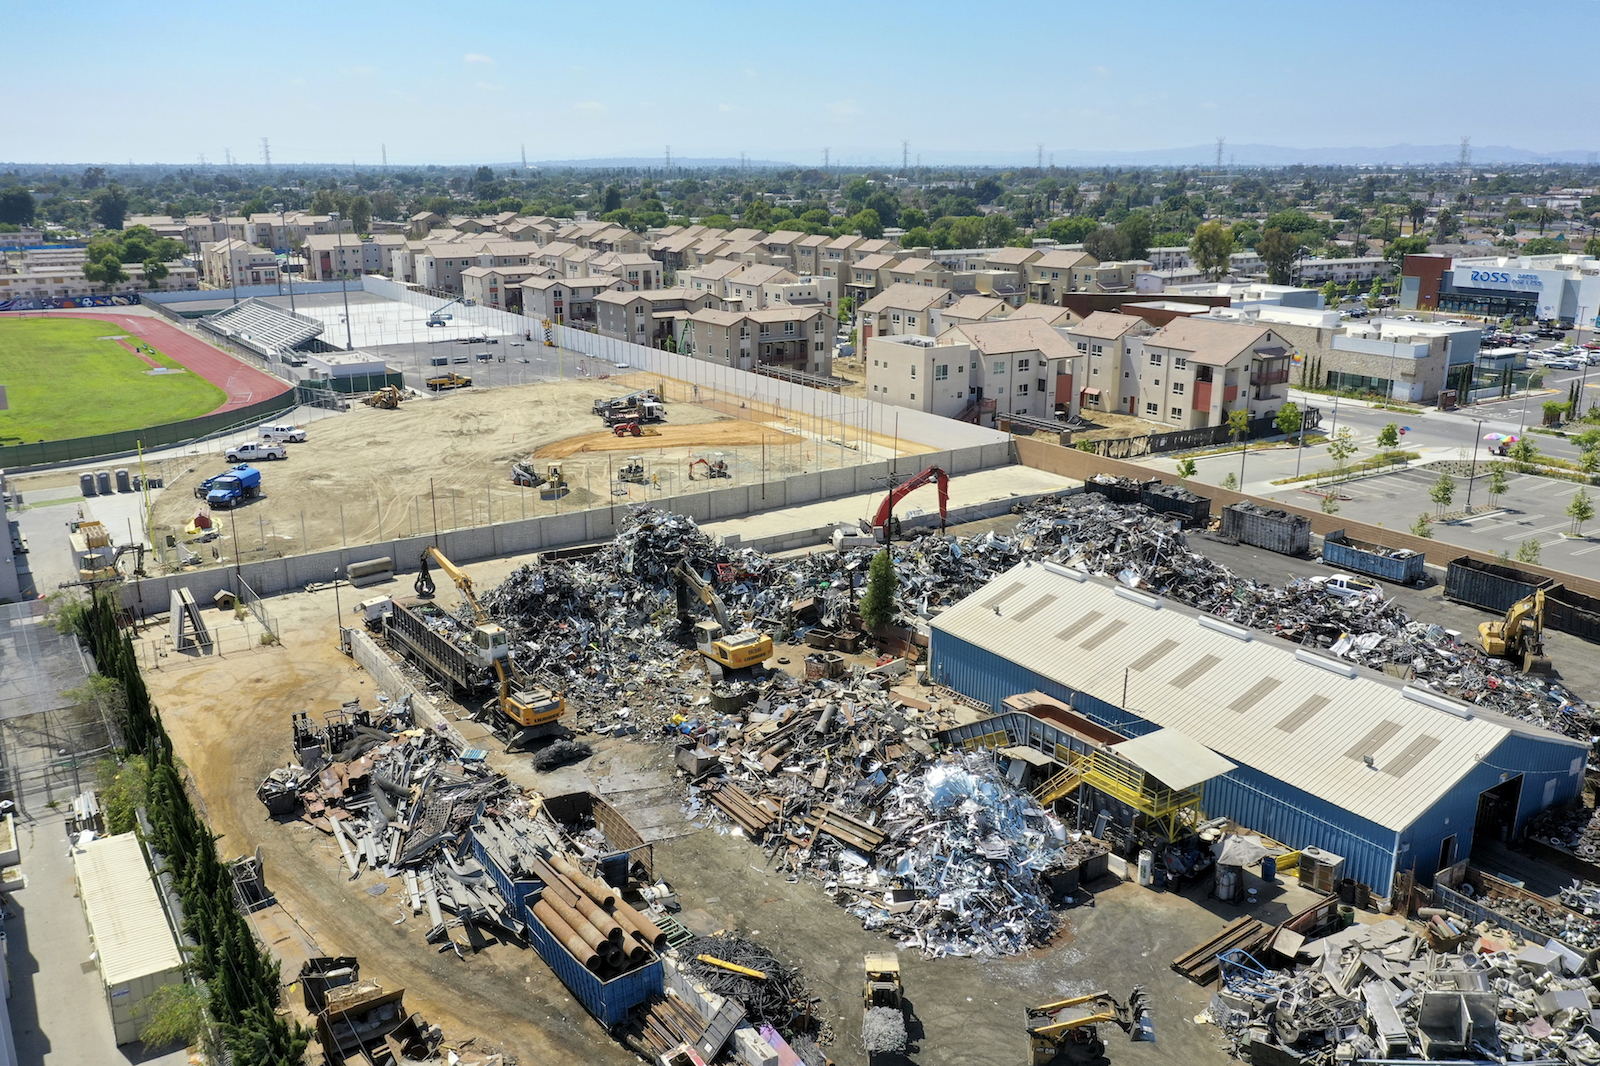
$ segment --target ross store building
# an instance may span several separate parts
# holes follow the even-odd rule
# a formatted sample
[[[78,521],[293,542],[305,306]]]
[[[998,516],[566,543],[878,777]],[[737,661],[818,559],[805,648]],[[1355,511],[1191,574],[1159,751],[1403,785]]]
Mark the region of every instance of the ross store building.
[[[1130,739],[1168,730],[1222,757],[1232,768],[1205,781],[1202,806],[1205,817],[1223,816],[1296,849],[1315,847],[1345,859],[1344,874],[1388,896],[1396,873],[1412,873],[1424,884],[1438,871],[1470,856],[1476,840],[1510,840],[1539,810],[1574,799],[1582,785],[1587,744],[1411,685],[1338,658],[1232,625],[1147,594],[1052,563],[1016,566],[931,622],[930,678],[998,710],[1015,694],[1037,692],[1060,701],[1094,725]],[[980,731],[1003,715],[962,728]]]
[[[1408,310],[1430,310],[1467,314],[1489,318],[1522,317],[1537,320],[1554,320],[1567,327],[1580,320],[1592,323],[1600,313],[1600,261],[1584,255],[1557,255],[1456,259],[1433,255],[1405,256],[1400,296],[1401,307]]]

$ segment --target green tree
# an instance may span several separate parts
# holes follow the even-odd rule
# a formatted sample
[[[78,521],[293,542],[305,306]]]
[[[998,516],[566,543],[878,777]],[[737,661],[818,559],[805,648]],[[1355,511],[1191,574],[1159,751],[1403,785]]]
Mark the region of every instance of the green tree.
[[[1416,234],[1427,217],[1427,205],[1412,198],[1406,205],[1406,212],[1412,224],[1412,233]]]
[[[150,289],[158,289],[161,282],[169,276],[169,269],[162,260],[153,257],[144,261],[142,265],[145,282]]]
[[[1256,244],[1256,251],[1262,258],[1267,268],[1270,283],[1280,285],[1290,284],[1292,278],[1294,258],[1299,248],[1299,242],[1295,234],[1276,228],[1268,228],[1263,231]]]
[[[352,198],[348,206],[349,216],[354,232],[358,234],[365,234],[371,232],[372,208],[370,200],[364,195],[358,195]]]
[[[1595,473],[1600,470],[1600,448],[1586,448],[1580,451],[1578,462],[1581,469],[1592,478]]]
[[[1368,293],[1366,303],[1369,308],[1376,308],[1383,293],[1383,284],[1381,278],[1374,278]]]
[[[1238,482],[1241,486],[1244,482],[1244,466],[1248,445],[1245,439],[1249,431],[1250,415],[1248,409],[1240,408],[1229,412],[1226,422],[1229,434],[1240,447],[1241,461]]]
[[[1448,473],[1441,473],[1439,477],[1429,491],[1430,498],[1436,505],[1438,514],[1442,516],[1444,509],[1452,503],[1455,489],[1454,481]]]
[[[623,199],[620,188],[614,184],[610,184],[605,189],[602,208],[602,212],[609,212],[618,210],[622,207]]]
[[[1225,477],[1221,483],[1221,487],[1230,490],[1237,490],[1239,486],[1238,477],[1230,471]]]
[[[1520,543],[1515,554],[1516,561],[1524,563],[1536,565],[1540,563],[1542,551],[1541,543],[1536,539],[1529,539]]]
[[[372,212],[375,217],[385,220],[398,220],[402,209],[399,197],[394,191],[383,190],[373,194],[370,199]]]
[[[1111,226],[1102,226],[1085,235],[1083,241],[1084,251],[1100,262],[1120,261],[1128,257],[1128,246],[1126,238]]]
[[[1337,306],[1340,301],[1340,290],[1337,282],[1330,280],[1323,285],[1321,291],[1325,306],[1333,307]]]
[[[1489,466],[1489,476],[1487,488],[1492,507],[1497,498],[1507,491],[1509,483],[1509,477],[1505,464],[1500,462],[1492,462]]]
[[[1126,244],[1126,257],[1132,259],[1143,259],[1148,253],[1154,228],[1149,212],[1142,210],[1134,210],[1115,227]]]
[[[1214,280],[1221,277],[1229,269],[1231,256],[1234,250],[1234,239],[1232,233],[1219,222],[1208,222],[1198,226],[1189,246],[1189,252],[1195,266]]]
[[[1591,236],[1585,243],[1583,251],[1585,255],[1594,258],[1600,258],[1600,236]]]
[[[1358,451],[1358,446],[1354,443],[1352,431],[1347,426],[1339,429],[1327,445],[1327,452],[1334,462],[1336,470],[1342,475],[1347,462]]]
[[[27,188],[14,187],[0,191],[0,223],[20,226],[33,224],[36,216],[37,208],[35,198]]]
[[[1300,433],[1302,426],[1302,416],[1297,404],[1292,401],[1286,401],[1277,413],[1274,420],[1276,428],[1286,436],[1291,437]]]
[[[1509,455],[1519,472],[1530,473],[1540,456],[1540,449],[1529,440],[1525,438],[1515,442],[1509,449]]]
[[[1433,538],[1432,526],[1433,518],[1425,513],[1421,513],[1410,529],[1410,533],[1415,536],[1429,539]]]
[[[104,285],[107,292],[116,284],[127,279],[127,275],[123,268],[119,257],[114,252],[101,259],[86,261],[82,269],[86,280]]]
[[[1396,262],[1400,261],[1405,255],[1426,253],[1429,243],[1426,238],[1418,236],[1398,238],[1389,245],[1385,252],[1385,257]]]
[[[1178,462],[1176,466],[1176,472],[1180,479],[1186,481],[1195,477],[1197,470],[1196,460],[1191,457],[1185,457]]]
[[[1323,513],[1331,515],[1337,513],[1340,507],[1335,494],[1333,491],[1329,491],[1320,499],[1320,508]]]
[[[331,189],[318,189],[314,194],[310,206],[310,213],[314,215],[328,215],[339,208]],[[440,210],[440,214],[447,213]]]
[[[208,994],[205,984],[184,983],[159,987],[132,1011],[144,1020],[139,1030],[139,1038],[147,1048],[157,1049],[180,1043],[186,1047],[196,1044],[206,1031]]]
[[[865,208],[856,214],[850,221],[850,227],[862,236],[869,239],[878,239],[882,237],[884,228],[877,211],[871,208]]]
[[[894,598],[897,585],[897,578],[890,549],[886,547],[875,554],[870,566],[867,588],[860,602],[860,613],[864,622],[869,629],[875,629],[892,621],[894,616]]]
[[[121,230],[129,207],[129,196],[122,186],[114,182],[96,193],[92,202],[92,208],[94,219],[107,229]]]
[[[1391,422],[1386,425],[1379,433],[1376,438],[1376,444],[1382,449],[1393,449],[1398,447],[1400,437],[1398,424]]]
[[[1571,532],[1575,535],[1581,535],[1583,524],[1593,518],[1595,514],[1594,502],[1585,489],[1581,489],[1571,498],[1564,514],[1572,520]]]

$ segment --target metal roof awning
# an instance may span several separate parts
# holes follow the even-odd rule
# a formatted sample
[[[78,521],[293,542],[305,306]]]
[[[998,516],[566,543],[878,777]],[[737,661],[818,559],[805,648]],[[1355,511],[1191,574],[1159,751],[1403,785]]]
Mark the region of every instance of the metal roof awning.
[[[1010,746],[998,749],[997,754],[1016,760],[1025,762],[1037,767],[1050,767],[1056,765],[1054,760],[1049,756],[1032,748],[1018,745],[1020,746]]]
[[[1097,388],[1084,388],[1083,395],[1091,397],[1097,397],[1101,394],[1101,390]]]
[[[1157,778],[1171,789],[1184,790],[1231,771],[1237,765],[1174,729],[1164,728],[1148,734],[1117,743],[1110,748],[1112,752]]]

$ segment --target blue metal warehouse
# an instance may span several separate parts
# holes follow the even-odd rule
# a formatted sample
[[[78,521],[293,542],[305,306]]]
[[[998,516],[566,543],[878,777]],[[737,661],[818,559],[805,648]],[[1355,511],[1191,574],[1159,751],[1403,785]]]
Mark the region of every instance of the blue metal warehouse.
[[[1345,874],[1388,896],[1395,873],[1411,871],[1426,884],[1437,870],[1469,856],[1476,836],[1510,839],[1541,809],[1573,800],[1581,786],[1588,745],[1263,634],[1252,632],[1072,569],[1050,563],[1015,567],[933,621],[929,665],[931,678],[998,710],[1007,696],[1035,689],[1068,703],[1077,713],[1125,737],[1171,728],[1238,765],[1204,786],[1205,815],[1224,816],[1295,848],[1316,847],[1346,858]]]

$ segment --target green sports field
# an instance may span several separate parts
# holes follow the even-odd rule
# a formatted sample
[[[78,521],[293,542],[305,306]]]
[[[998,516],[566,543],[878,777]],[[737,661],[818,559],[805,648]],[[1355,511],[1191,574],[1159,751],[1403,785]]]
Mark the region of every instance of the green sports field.
[[[150,374],[151,364],[113,337],[120,334],[115,324],[99,320],[0,318],[0,385],[5,385],[9,409],[0,412],[0,445],[62,439],[133,429],[191,418],[212,411],[227,401],[224,391],[194,373]],[[160,366],[181,369],[181,365],[159,353],[151,357]],[[127,335],[127,344],[141,344],[137,337]]]

